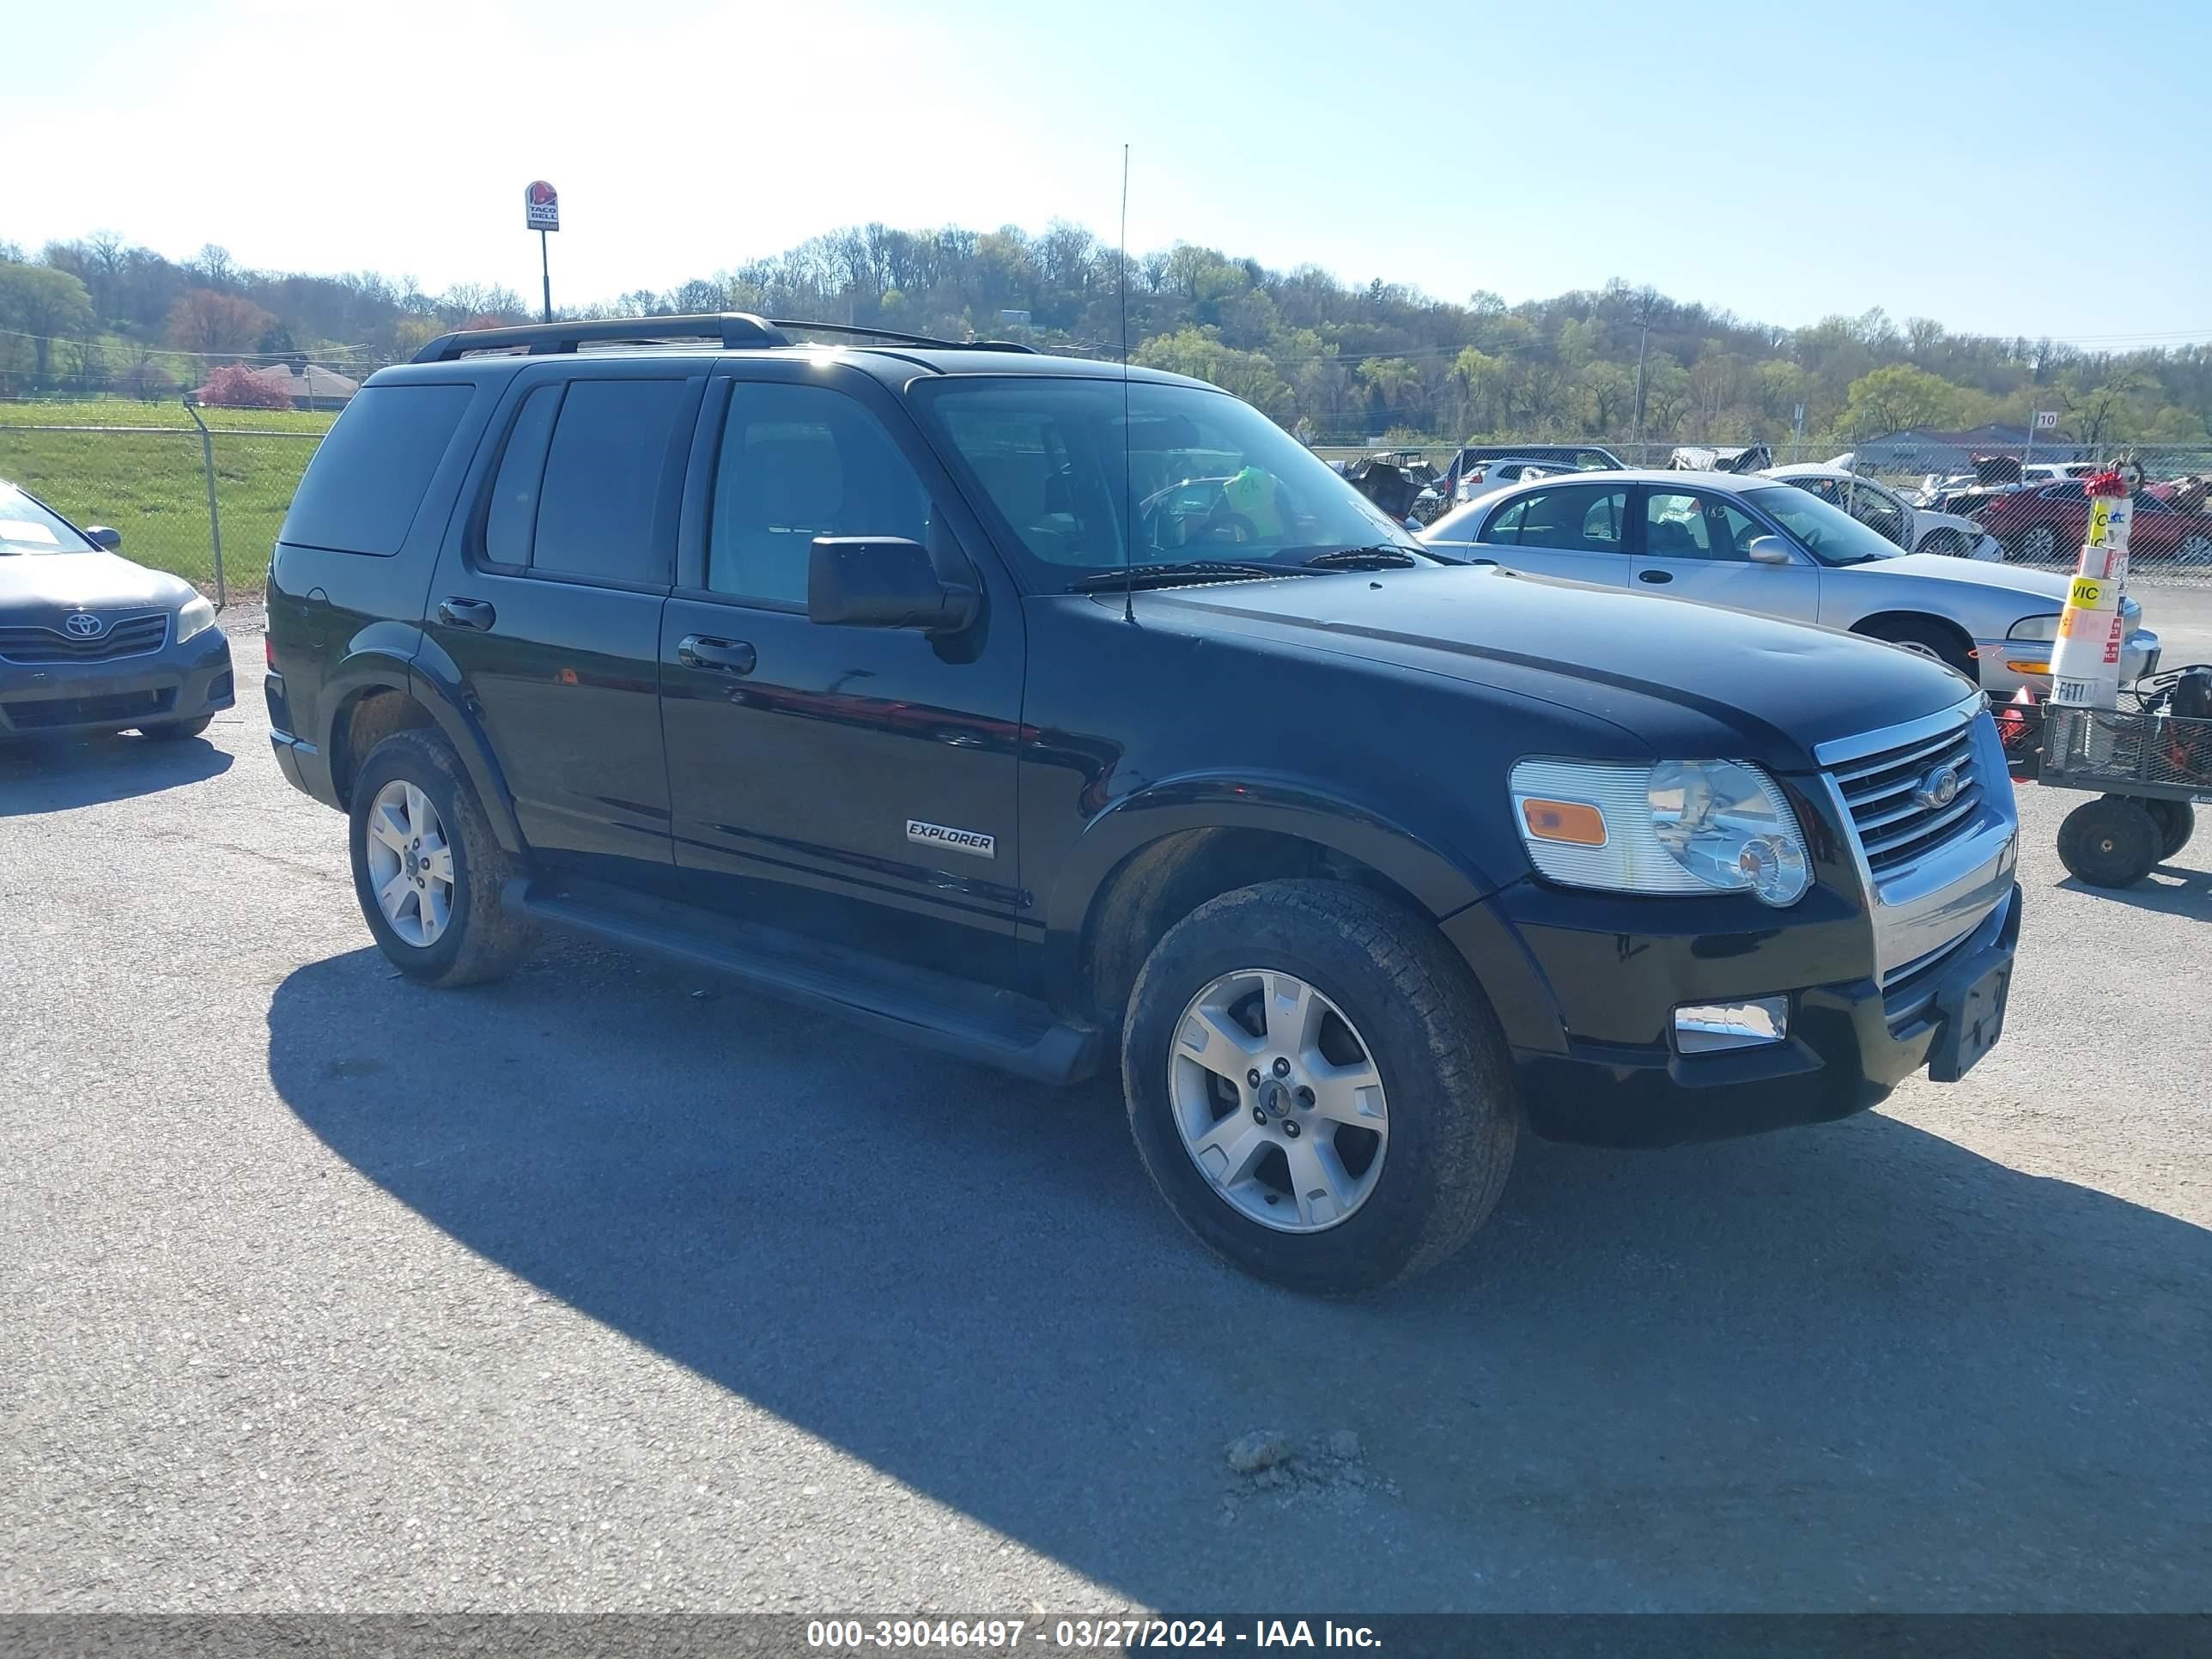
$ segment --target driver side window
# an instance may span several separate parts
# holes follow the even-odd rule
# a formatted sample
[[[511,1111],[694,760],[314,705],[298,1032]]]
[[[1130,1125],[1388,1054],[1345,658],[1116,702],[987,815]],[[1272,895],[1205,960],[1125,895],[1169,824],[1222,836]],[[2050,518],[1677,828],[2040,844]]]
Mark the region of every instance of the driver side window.
[[[927,544],[930,507],[926,490],[891,438],[869,411],[842,393],[817,386],[741,381],[733,386],[722,434],[709,521],[707,584],[711,591],[738,599],[793,605],[805,604],[811,544],[817,535],[895,537]]]
[[[1644,521],[1644,554],[1650,558],[1739,560],[1746,558],[1748,543],[1764,532],[1761,526],[1723,498],[1684,492],[1653,490],[1647,493]]]

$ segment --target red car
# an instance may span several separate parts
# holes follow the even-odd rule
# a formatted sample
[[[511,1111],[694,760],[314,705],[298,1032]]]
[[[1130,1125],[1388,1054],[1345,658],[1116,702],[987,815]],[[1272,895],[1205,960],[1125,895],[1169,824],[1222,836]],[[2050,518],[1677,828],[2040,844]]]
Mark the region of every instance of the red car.
[[[2004,544],[2009,557],[2025,562],[2064,562],[2076,555],[2087,533],[2089,503],[2081,481],[2073,480],[1995,496],[1972,516]],[[2191,492],[2181,499],[2196,503],[2191,511],[2175,505],[2176,485],[2155,483],[2137,495],[2129,545],[2131,562],[2159,562],[2212,567],[2212,513],[2203,509],[2202,492]]]

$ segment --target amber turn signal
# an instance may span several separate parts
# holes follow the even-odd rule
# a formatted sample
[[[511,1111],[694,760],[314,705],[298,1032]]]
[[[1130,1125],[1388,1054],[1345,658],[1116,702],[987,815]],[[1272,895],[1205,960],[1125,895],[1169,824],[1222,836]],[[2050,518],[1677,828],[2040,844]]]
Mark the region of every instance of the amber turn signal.
[[[1606,823],[1597,808],[1583,804],[1530,798],[1521,805],[1528,833],[1536,839],[1593,847],[1603,846],[1607,840]]]

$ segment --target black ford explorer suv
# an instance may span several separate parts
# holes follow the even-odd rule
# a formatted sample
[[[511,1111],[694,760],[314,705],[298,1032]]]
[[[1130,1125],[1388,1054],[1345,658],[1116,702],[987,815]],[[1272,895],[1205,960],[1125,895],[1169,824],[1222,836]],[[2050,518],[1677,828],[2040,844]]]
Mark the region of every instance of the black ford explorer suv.
[[[1202,1240],[1252,1273],[1312,1291],[1357,1290],[1435,1264],[1471,1235],[1496,1202],[1519,1133],[1633,1145],[1727,1135],[1854,1113],[1919,1069],[1954,1079],[1997,1038],[2018,927],[2014,807],[1996,733],[1979,696],[1949,669],[1888,645],[1752,617],[1443,562],[1253,408],[1199,381],[1027,353],[867,334],[865,345],[794,346],[781,325],[738,316],[518,327],[446,337],[367,383],[322,445],[283,526],[269,586],[270,708],[283,772],[349,819],[355,884],[378,945],[408,975],[445,987],[503,975],[545,927],[655,951],[951,1053],[1059,1083],[1120,1067],[1136,1145],[1159,1190]]]

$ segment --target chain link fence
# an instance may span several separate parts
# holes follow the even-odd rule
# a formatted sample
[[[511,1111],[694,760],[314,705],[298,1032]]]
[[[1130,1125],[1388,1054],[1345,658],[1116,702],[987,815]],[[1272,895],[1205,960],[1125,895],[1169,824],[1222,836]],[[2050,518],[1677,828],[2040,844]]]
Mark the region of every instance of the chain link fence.
[[[79,526],[108,526],[121,533],[123,554],[142,563],[183,576],[222,602],[263,588],[276,537],[307,462],[334,416],[210,410],[204,426],[184,407],[114,401],[65,405],[0,405],[0,477],[38,495]]]
[[[1615,459],[1628,466],[1814,467],[1849,475],[1849,481],[1813,474],[1795,479],[1913,550],[1969,553],[2056,572],[2073,570],[2088,516],[2079,475],[2124,453],[2137,459],[2146,474],[2131,538],[2131,582],[2212,585],[2212,447],[2058,444],[2007,449],[1878,440],[1850,451],[1809,441],[1747,450],[1744,445],[1552,439],[1483,441],[1484,453],[1520,451],[1565,469]],[[335,415],[187,408],[111,399],[76,404],[0,404],[0,477],[30,489],[80,525],[105,525],[120,531],[126,556],[188,578],[220,599],[262,589],[276,534],[305,468]],[[1387,451],[1448,477],[1457,445],[1318,445],[1316,453],[1340,464]]]

